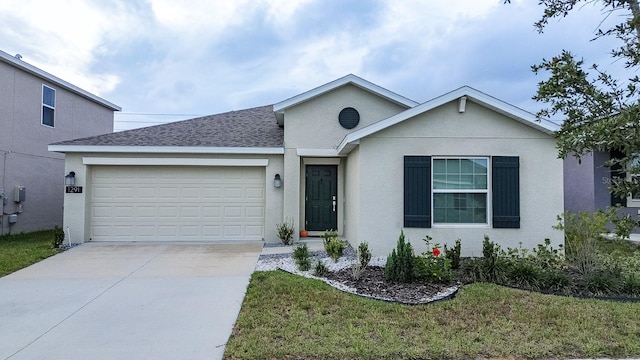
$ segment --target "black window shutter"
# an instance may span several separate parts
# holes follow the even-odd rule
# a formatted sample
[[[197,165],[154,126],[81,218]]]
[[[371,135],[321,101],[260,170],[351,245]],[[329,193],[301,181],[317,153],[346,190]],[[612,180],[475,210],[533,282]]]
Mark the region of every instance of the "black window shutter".
[[[509,157],[497,156],[492,158],[492,177],[493,215],[492,220],[493,224],[493,228],[520,228],[520,212],[519,189],[519,157]]]
[[[618,178],[623,180],[626,179],[626,173],[623,168],[618,162],[610,167],[610,179],[613,180]],[[621,198],[611,193],[611,201],[610,205],[613,206],[620,205],[624,207],[628,206],[627,205],[627,197]],[[624,153],[618,150],[611,150],[609,153],[611,159],[622,159],[625,155]]]
[[[431,156],[404,156],[404,227],[427,228],[431,227]]]

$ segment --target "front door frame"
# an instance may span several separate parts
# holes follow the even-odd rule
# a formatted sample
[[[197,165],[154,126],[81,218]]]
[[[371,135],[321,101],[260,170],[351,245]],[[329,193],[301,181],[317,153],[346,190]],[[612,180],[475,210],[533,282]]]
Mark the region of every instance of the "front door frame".
[[[299,205],[300,224],[304,226],[306,219],[306,203],[305,199],[306,189],[306,167],[312,165],[333,165],[337,166],[337,219],[337,229],[335,229],[341,236],[343,232],[344,209],[345,203],[344,163],[344,159],[340,157],[310,157],[301,157],[300,178],[299,184],[300,188]],[[324,232],[324,230],[320,231],[309,231],[309,236],[321,236]]]
[[[319,231],[321,232],[332,229],[337,231],[338,223],[338,165],[306,165],[305,170],[305,228],[310,231]],[[320,184],[325,180],[330,180],[329,184],[321,189],[324,193],[320,195],[322,199],[313,199],[310,189],[314,169],[320,172],[316,175],[320,178]],[[314,224],[320,220],[313,221],[310,217],[311,201],[319,203],[320,207],[319,211],[323,213],[324,224],[320,225]]]

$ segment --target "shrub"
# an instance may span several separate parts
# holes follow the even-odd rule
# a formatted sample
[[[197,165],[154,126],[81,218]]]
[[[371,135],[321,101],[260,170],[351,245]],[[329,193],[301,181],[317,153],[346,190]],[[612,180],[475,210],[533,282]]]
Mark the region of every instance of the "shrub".
[[[329,270],[325,264],[321,261],[320,260],[315,264],[313,274],[316,276],[320,277],[324,277],[328,274]]]
[[[631,217],[631,215],[627,214],[619,216],[615,212],[620,208],[616,207],[611,209],[613,209],[610,216],[611,221],[615,228],[614,232],[619,239],[629,239],[631,232],[635,227],[639,226],[639,222]]]
[[[585,291],[592,294],[605,295],[618,294],[624,288],[622,279],[618,273],[606,270],[596,271],[589,273],[584,276],[582,286]]]
[[[559,292],[566,293],[571,287],[573,282],[570,276],[558,269],[552,269],[543,271],[542,275],[540,279],[540,289],[548,291]]]
[[[526,289],[539,290],[542,282],[542,272],[538,266],[528,259],[524,258],[509,263],[506,275],[508,283],[513,286]]]
[[[505,265],[500,256],[502,251],[499,245],[491,241],[489,237],[485,234],[483,241],[483,250],[482,269],[484,281],[489,281],[499,283],[504,280],[504,275]]]
[[[359,244],[357,251],[358,259],[360,264],[362,268],[366,268],[371,260],[372,256],[371,252],[368,247],[368,243],[364,242],[363,242]]]
[[[415,259],[412,246],[409,242],[405,242],[405,237],[403,231],[401,231],[396,247],[387,258],[384,271],[386,280],[397,282],[410,282],[414,279]]]
[[[461,244],[461,240],[457,239],[453,248],[449,249],[445,243],[444,248],[445,258],[449,259],[451,262],[451,269],[459,269],[460,265]]]
[[[559,246],[559,249],[555,249],[551,246],[550,239],[546,238],[545,237],[544,244],[538,244],[536,248],[533,250],[535,262],[544,269],[549,268],[563,268],[565,260],[562,250],[562,245]]]
[[[323,235],[323,240],[324,248],[328,255],[336,262],[343,254],[344,248],[345,250],[346,245],[343,241],[339,239],[337,233],[334,231],[326,231]]]
[[[640,295],[640,276],[633,274],[625,275],[623,279],[622,286],[622,292],[629,295],[636,296]]]
[[[292,219],[287,219],[282,223],[276,225],[277,236],[281,240],[284,245],[290,245],[292,241],[294,233],[294,225]]]
[[[53,230],[53,243],[52,241],[53,248],[59,248],[63,245],[65,238],[65,234],[63,229],[57,226],[55,226]]]
[[[454,274],[451,268],[452,259],[446,257],[446,255],[442,256],[438,243],[431,245],[432,238],[430,236],[426,236],[423,240],[425,241],[427,247],[427,251],[423,253],[421,257],[416,258],[416,277],[428,282],[443,283],[449,282],[454,278]]]
[[[554,228],[565,231],[565,243],[566,259],[583,274],[588,274],[594,272],[598,266],[597,255],[598,247],[598,243],[601,239],[601,234],[606,233],[607,231],[606,225],[610,216],[604,211],[597,211],[592,214],[588,212],[584,211],[577,214],[566,212],[562,216],[558,216],[558,224]]]
[[[295,248],[293,252],[293,257],[300,271],[306,271],[310,270],[311,266],[311,261],[310,263],[308,248],[306,243],[302,243]]]

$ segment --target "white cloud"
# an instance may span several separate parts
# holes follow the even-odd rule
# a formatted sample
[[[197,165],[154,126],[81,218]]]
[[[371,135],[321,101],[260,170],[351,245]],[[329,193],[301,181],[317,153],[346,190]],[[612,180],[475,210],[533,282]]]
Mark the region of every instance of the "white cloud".
[[[7,51],[21,52],[24,60],[63,79],[99,95],[112,92],[121,80],[117,75],[101,72],[99,67],[94,67],[95,55],[108,36],[120,37],[131,33],[132,23],[125,6],[119,2],[114,2],[100,6],[86,1],[78,0],[45,1],[39,0],[5,0],[0,3],[0,23],[12,25],[0,28],[0,36]]]

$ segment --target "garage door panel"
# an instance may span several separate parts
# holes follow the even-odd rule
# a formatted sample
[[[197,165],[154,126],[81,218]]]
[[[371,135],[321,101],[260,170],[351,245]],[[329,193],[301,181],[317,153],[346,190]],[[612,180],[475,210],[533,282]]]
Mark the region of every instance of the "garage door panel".
[[[256,220],[262,219],[264,216],[264,209],[263,207],[255,206],[248,206],[244,209],[246,210],[245,216],[246,218],[250,218]]]
[[[203,231],[203,236],[208,237],[219,238],[221,235],[221,226],[217,225],[205,225],[202,227]]]
[[[246,198],[250,200],[255,200],[259,201],[263,199],[264,199],[264,189],[262,188],[247,188],[246,191]]]
[[[93,171],[93,182],[91,192],[91,218],[92,240],[120,240],[191,241],[214,240],[259,240],[263,238],[264,227],[265,175],[264,168],[177,167],[160,167],[94,166]]]

